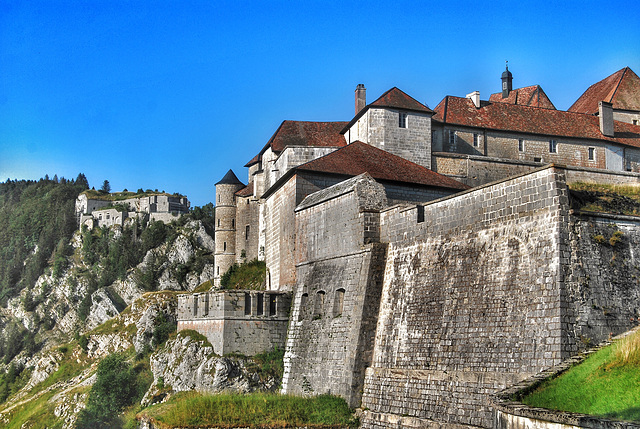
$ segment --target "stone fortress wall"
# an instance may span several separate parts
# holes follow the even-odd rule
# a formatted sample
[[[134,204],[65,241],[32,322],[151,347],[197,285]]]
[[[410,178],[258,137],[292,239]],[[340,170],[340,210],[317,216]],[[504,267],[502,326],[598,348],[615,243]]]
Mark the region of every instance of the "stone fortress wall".
[[[422,205],[397,205],[384,210],[359,210],[366,195],[355,186],[348,192],[339,185],[313,195],[296,209],[296,261],[297,277],[285,357],[284,392],[339,394],[356,406],[362,396],[362,427],[493,426],[488,395],[558,363],[582,349],[634,326],[640,314],[639,271],[634,260],[640,249],[640,221],[632,217],[585,214],[571,211],[566,177],[578,171],[550,166]],[[385,194],[368,183],[369,194]]]
[[[218,355],[237,353],[249,356],[271,350],[275,347],[284,348],[287,330],[291,297],[289,293],[240,290],[178,295],[178,331],[192,329],[206,336]]]

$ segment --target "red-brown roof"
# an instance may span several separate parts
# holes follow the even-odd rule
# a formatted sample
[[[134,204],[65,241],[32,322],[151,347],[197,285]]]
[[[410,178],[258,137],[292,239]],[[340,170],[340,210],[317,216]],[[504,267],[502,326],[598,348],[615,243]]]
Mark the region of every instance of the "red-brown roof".
[[[405,159],[359,141],[355,141],[347,146],[322,157],[298,166],[295,170],[309,171],[336,174],[348,176],[356,176],[366,172],[376,179],[438,187],[463,190],[469,188],[467,185],[437,173],[427,168],[409,161]]]
[[[341,129],[346,125],[346,122],[318,122],[298,121],[284,120],[262,150],[250,161],[244,166],[249,166],[259,161],[260,156],[270,147],[274,152],[279,153],[288,146],[327,147],[342,147],[347,144],[344,138],[340,133]]]
[[[482,102],[480,108],[476,108],[470,99],[448,96],[435,107],[436,114],[432,117],[435,121],[464,126],[522,133],[574,138],[604,140],[635,147],[640,147],[640,126],[614,120],[614,137],[607,137],[600,132],[599,123],[599,118],[591,115],[502,103]]]
[[[245,197],[252,196],[253,194],[253,182],[250,182],[248,185],[241,189],[235,192],[235,195],[241,197]]]
[[[367,106],[385,107],[396,108],[406,110],[416,111],[430,113],[434,112],[430,108],[419,102],[407,94],[396,87],[393,87],[380,96],[379,98]]]
[[[341,131],[342,134],[346,133],[352,125],[356,123],[359,118],[371,107],[382,107],[428,113],[433,113],[433,110],[416,100],[396,87],[393,87],[380,96],[380,97],[360,110],[356,115]]]
[[[625,67],[602,80],[590,86],[569,109],[570,112],[593,114],[598,113],[600,100],[612,103],[614,109],[625,110],[640,110],[640,79],[629,67]]]
[[[499,102],[536,107],[552,109],[556,109],[551,101],[539,85],[530,86],[516,89],[510,92],[507,98],[502,98],[502,93],[496,93],[490,95],[489,101],[494,102]]]

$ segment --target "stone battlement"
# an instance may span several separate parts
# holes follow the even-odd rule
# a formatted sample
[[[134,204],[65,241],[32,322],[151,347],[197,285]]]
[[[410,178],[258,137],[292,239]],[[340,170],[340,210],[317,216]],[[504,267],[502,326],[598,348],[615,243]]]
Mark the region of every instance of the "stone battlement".
[[[291,297],[289,293],[265,291],[233,290],[179,295],[178,300],[178,331],[192,329],[206,336],[217,354],[222,355],[233,353],[253,355],[276,348],[284,348],[288,322]]]

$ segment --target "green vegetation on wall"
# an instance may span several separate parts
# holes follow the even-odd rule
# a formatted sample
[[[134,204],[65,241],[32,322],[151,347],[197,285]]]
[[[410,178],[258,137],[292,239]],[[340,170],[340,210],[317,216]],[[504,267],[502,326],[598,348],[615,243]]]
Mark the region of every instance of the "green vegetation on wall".
[[[220,285],[222,290],[237,289],[264,290],[265,286],[266,272],[266,262],[255,259],[254,260],[240,264],[234,263],[229,269],[221,278]]]

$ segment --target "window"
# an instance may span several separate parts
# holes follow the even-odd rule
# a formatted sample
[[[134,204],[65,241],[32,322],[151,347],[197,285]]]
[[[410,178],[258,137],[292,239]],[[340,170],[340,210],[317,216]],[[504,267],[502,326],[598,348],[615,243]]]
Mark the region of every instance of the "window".
[[[220,219],[218,219],[217,224],[218,227],[220,227]]]
[[[249,293],[245,293],[245,303],[244,314],[246,315],[250,315],[251,313],[251,294]]]
[[[248,240],[250,232],[250,225],[246,225],[245,232],[245,240]]]
[[[320,318],[322,317],[324,312],[325,292],[323,291],[318,291],[316,295],[316,298],[314,310],[314,319]]]
[[[474,147],[478,147],[479,143],[479,135],[476,133],[474,133],[473,136],[473,145]]]
[[[235,219],[232,219],[232,229],[235,229]]]
[[[638,121],[637,119],[633,119],[632,121],[633,125],[638,125]]]
[[[538,157],[534,157],[534,162],[542,162],[542,158]]]
[[[519,139],[518,142],[518,151],[520,152],[524,152],[524,139]]]
[[[402,128],[407,128],[407,113],[405,112],[399,112],[399,127]]]
[[[227,249],[227,243],[225,242],[223,242],[223,251],[226,251]]]
[[[589,147],[588,150],[588,159],[592,161],[595,160],[595,148],[591,147]]]
[[[276,298],[278,297],[274,294],[270,294],[269,297],[269,314],[270,316],[274,316],[276,315],[277,307],[277,303]]]
[[[424,212],[424,206],[422,205],[416,205],[417,213],[417,223],[421,223],[424,222],[424,217],[425,219]]]
[[[217,274],[219,277],[220,273],[220,269],[218,265],[217,270]]]
[[[549,153],[557,153],[557,140],[553,139],[552,138],[549,142]]]
[[[264,312],[264,304],[263,306],[264,295],[263,293],[259,293],[255,296],[257,296],[257,314],[258,316],[262,316]]]
[[[457,135],[455,131],[451,130],[448,131],[449,135],[449,150],[451,151],[455,151],[455,149],[457,141]]]
[[[335,291],[334,304],[333,312],[333,316],[336,317],[341,315],[343,311],[344,299],[345,289],[341,288]]]
[[[306,308],[308,300],[308,294],[304,293],[301,298],[300,304],[298,317],[298,321],[302,321],[306,312]]]

